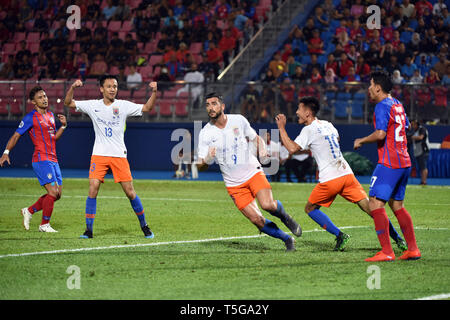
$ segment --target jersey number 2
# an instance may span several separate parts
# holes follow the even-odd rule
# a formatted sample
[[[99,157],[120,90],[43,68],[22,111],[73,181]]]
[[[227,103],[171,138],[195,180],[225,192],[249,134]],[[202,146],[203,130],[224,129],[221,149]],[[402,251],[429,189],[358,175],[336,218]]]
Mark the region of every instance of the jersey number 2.
[[[395,117],[395,121],[398,126],[395,130],[395,141],[400,142],[404,141],[404,137],[400,135],[400,133],[403,127],[403,122],[405,119],[404,115],[396,115]]]

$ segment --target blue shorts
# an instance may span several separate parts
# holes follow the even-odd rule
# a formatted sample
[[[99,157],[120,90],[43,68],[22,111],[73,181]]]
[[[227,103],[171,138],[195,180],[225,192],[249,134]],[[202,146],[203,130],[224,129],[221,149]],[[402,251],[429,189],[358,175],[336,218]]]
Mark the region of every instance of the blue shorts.
[[[378,198],[387,202],[392,198],[392,199],[400,201],[404,200],[405,193],[406,187],[411,170],[411,167],[406,168],[392,169],[378,163],[372,175],[369,192],[369,196]]]
[[[32,164],[34,171],[41,186],[48,184],[57,185],[62,185],[62,177],[59,165],[59,163],[46,160],[47,161],[33,162]]]

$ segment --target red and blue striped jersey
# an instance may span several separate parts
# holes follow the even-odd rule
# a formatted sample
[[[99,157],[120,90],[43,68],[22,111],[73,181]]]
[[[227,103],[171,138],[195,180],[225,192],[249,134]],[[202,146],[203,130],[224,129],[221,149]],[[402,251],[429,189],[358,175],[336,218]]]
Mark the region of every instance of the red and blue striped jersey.
[[[49,111],[42,115],[34,109],[24,117],[16,131],[21,135],[28,131],[31,139],[34,145],[34,151],[32,159],[32,162],[47,161],[58,162],[57,159],[55,144],[56,138],[56,130],[54,114]]]
[[[410,157],[408,153],[407,146],[406,128],[409,128],[409,121],[406,115],[403,105],[396,99],[389,96],[376,105],[373,119],[375,130],[382,130],[386,132],[386,138],[382,141],[378,141],[378,163],[393,169],[411,167],[411,162]]]

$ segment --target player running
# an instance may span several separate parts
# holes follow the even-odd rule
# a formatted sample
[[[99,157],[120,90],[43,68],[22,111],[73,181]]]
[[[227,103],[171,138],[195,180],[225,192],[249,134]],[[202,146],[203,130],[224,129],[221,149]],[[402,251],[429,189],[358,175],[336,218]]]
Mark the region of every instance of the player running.
[[[407,148],[406,128],[410,125],[402,104],[390,95],[393,85],[389,74],[383,71],[376,71],[371,74],[370,85],[368,89],[369,97],[377,103],[374,113],[374,132],[368,136],[354,140],[354,149],[358,149],[364,144],[377,142],[379,161],[372,175],[369,193],[370,198],[369,205],[372,217],[374,218],[375,228],[382,250],[373,257],[365,261],[395,261],[395,256],[387,235],[388,219],[385,209],[386,202],[388,202],[398,221],[407,243],[407,249],[399,259],[406,260],[413,260],[420,259],[421,254],[417,246],[411,216],[404,207],[404,199],[406,187],[411,168],[411,163]]]
[[[299,124],[306,125],[294,141],[290,139],[285,129],[286,117],[282,114],[276,115],[276,122],[280,132],[281,141],[291,155],[296,154],[311,152],[318,165],[319,171],[319,182],[312,191],[305,207],[305,212],[317,223],[328,232],[336,236],[336,242],[335,251],[343,251],[350,238],[348,234],[342,232],[320,208],[322,206],[329,207],[338,194],[350,202],[355,203],[366,213],[370,214],[368,196],[355,177],[351,168],[342,155],[339,144],[339,133],[329,121],[319,120],[316,116],[320,108],[319,101],[313,97],[304,97],[299,102],[297,113]],[[406,245],[393,226],[390,224],[391,235],[401,249]]]
[[[104,99],[79,101],[73,100],[74,89],[83,86],[82,80],[76,80],[69,89],[64,100],[65,105],[78,111],[86,113],[92,119],[95,135],[95,141],[92,154],[89,173],[89,191],[86,203],[86,230],[80,238],[93,238],[93,226],[97,206],[96,199],[101,185],[108,170],[111,169],[115,182],[121,184],[123,190],[130,201],[131,205],[139,220],[141,228],[146,238],[153,238],[154,235],[148,226],[145,218],[144,209],[140,199],[134,190],[130,168],[127,158],[127,151],[124,141],[124,132],[127,118],[131,116],[142,116],[144,112],[150,111],[154,106],[157,94],[157,83],[152,81],[149,85],[152,91],[152,95],[144,105],[116,99],[118,88],[118,82],[116,77],[111,75],[104,75],[99,78],[100,90]]]
[[[62,192],[62,177],[56,154],[56,147],[55,143],[62,135],[67,125],[66,117],[60,113],[57,116],[62,125],[57,131],[56,128],[54,114],[48,110],[48,99],[45,92],[42,87],[36,86],[31,89],[29,93],[29,99],[35,108],[23,118],[18,128],[8,141],[6,148],[0,160],[0,167],[6,162],[10,165],[10,160],[9,153],[15,146],[20,138],[24,133],[28,132],[34,146],[34,150],[32,158],[32,166],[40,185],[46,189],[47,193],[39,198],[36,203],[27,208],[22,208],[21,213],[23,216],[23,224],[25,229],[29,230],[30,224],[33,214],[41,210],[43,211],[42,219],[39,228],[39,232],[58,232],[51,227],[50,222],[54,206],[54,202],[60,199]]]
[[[227,190],[237,207],[261,232],[284,241],[287,251],[295,251],[295,239],[283,231],[273,222],[265,218],[259,209],[255,197],[262,209],[279,218],[293,234],[299,237],[302,232],[301,228],[298,224],[285,210],[281,202],[273,199],[271,187],[258,160],[251,152],[251,143],[255,146],[260,158],[267,157],[266,147],[264,142],[250,125],[246,118],[241,115],[224,113],[225,104],[221,95],[216,93],[211,93],[206,96],[206,107],[210,120],[202,129],[199,134],[198,155],[198,170],[205,170],[216,160],[220,167]]]

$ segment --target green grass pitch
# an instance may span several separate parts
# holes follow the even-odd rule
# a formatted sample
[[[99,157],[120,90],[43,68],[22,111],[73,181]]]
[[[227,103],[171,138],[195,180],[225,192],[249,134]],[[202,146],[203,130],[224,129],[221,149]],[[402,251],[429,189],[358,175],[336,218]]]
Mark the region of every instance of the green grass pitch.
[[[335,223],[352,236],[345,252],[334,252],[334,237],[317,226],[302,210],[314,184],[272,183],[274,198],[282,201],[286,209],[302,226],[304,233],[297,241],[297,252],[286,253],[284,244],[279,240],[263,236],[235,207],[221,182],[134,180],[135,188],[143,203],[147,220],[155,235],[155,239],[145,239],[129,202],[120,187],[111,180],[106,180],[99,193],[93,239],[79,239],[85,228],[84,210],[88,187],[88,179],[65,179],[62,199],[56,202],[51,223],[58,233],[50,234],[37,232],[42,213],[34,214],[29,232],[23,229],[20,209],[35,202],[44,191],[35,179],[2,178],[0,182],[0,299],[114,299],[201,300],[268,299],[272,300],[333,299],[412,299],[450,293],[450,187],[408,186],[405,201],[414,223],[417,241],[423,257],[417,261],[399,261],[371,264],[363,261],[380,249],[372,220],[356,206],[338,197],[332,207],[323,209]],[[379,267],[379,288],[369,287],[372,264]],[[77,283],[72,276],[70,265],[80,271]],[[286,227],[277,219],[263,213],[285,231]],[[399,232],[398,224],[391,210],[386,211]],[[393,245],[396,255],[402,253]]]

